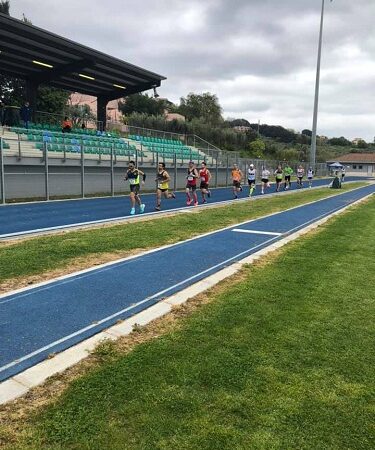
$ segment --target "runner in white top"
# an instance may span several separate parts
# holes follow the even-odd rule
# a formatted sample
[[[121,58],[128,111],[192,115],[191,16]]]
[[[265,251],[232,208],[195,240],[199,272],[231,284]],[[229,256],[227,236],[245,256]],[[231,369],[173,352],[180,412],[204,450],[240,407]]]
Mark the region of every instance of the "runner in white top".
[[[312,168],[310,166],[307,172],[307,176],[308,178],[309,188],[313,187],[312,186],[312,182],[314,174],[314,172]]]
[[[344,182],[346,173],[346,170],[344,166],[343,166],[341,170],[341,182]]]
[[[248,171],[248,177],[249,193],[249,197],[251,197],[255,188],[256,184],[256,169],[255,169],[253,164],[250,164]]]
[[[305,171],[302,165],[300,165],[297,169],[297,187],[302,188],[303,186],[303,179],[305,172]]]
[[[270,187],[269,178],[271,174],[269,170],[265,167],[263,167],[262,170],[262,184],[261,188],[262,190],[262,194],[264,194],[265,190]]]

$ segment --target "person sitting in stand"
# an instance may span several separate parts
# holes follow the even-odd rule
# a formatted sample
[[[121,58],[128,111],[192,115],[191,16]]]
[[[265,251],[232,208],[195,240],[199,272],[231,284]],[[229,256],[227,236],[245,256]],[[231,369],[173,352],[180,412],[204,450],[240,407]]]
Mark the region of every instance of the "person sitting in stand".
[[[63,123],[62,121],[62,132],[65,133],[70,133],[72,130],[72,122],[67,116],[64,119]]]

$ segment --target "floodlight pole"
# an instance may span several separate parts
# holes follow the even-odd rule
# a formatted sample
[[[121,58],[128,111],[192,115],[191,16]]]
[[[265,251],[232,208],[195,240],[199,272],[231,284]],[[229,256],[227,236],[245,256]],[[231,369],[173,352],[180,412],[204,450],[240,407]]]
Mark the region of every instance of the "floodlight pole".
[[[317,68],[316,75],[315,94],[314,107],[313,120],[312,133],[311,144],[310,159],[310,163],[313,168],[316,162],[316,147],[317,125],[319,98],[320,79],[321,57],[322,50],[323,30],[324,16],[325,0],[322,0],[322,5],[320,27],[319,42],[318,49]]]

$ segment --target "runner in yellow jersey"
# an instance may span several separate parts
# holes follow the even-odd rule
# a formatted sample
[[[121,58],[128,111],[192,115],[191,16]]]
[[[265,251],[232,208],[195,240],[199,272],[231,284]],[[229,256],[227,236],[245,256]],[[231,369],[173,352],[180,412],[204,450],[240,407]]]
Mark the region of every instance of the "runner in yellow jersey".
[[[169,187],[170,177],[168,173],[165,169],[165,163],[158,163],[158,168],[156,180],[157,184],[157,193],[156,191],[157,199],[157,204],[155,210],[160,211],[161,209],[161,198],[163,197],[167,199],[171,199],[171,198],[175,199],[176,197],[174,193],[169,193]]]

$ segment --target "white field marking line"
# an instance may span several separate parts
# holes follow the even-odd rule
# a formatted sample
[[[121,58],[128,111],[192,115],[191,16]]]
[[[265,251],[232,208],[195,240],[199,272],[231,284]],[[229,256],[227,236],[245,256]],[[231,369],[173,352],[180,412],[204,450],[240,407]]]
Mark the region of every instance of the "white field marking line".
[[[178,242],[159,247],[137,254],[99,265],[90,268],[64,275],[60,277],[56,277],[46,281],[38,283],[32,286],[29,286],[15,290],[0,295],[0,299],[16,295],[27,291],[36,290],[47,285],[51,285],[67,279],[79,277],[85,274],[97,271],[100,272],[101,270],[111,266],[119,265],[125,262],[151,254],[160,251],[175,247],[184,245],[189,242],[207,237],[237,227],[249,224],[255,221],[264,219],[307,206],[354,192],[360,189],[363,189],[369,186],[367,186],[356,188],[348,192],[341,193],[321,199],[313,201],[300,205],[295,206],[285,210],[273,213],[253,219],[242,222],[235,225],[231,225],[220,229],[209,232]],[[14,300],[20,297],[14,297],[5,301],[8,302]],[[0,302],[0,306],[5,303],[6,302]]]
[[[87,331],[97,327],[104,323],[113,319],[124,313],[136,308],[145,303],[146,303],[163,295],[170,291],[175,289],[203,275],[229,263],[234,260],[270,243],[278,238],[278,236],[267,240],[232,257],[198,273],[177,283],[142,300],[137,303],[126,308],[118,312],[104,318],[98,321],[94,324],[92,324],[47,345],[5,365],[0,368],[0,373],[41,353],[47,350]]]
[[[0,240],[1,240],[13,237],[20,237],[28,235],[40,234],[52,231],[62,230],[71,228],[88,227],[91,225],[95,225],[121,221],[129,221],[138,219],[139,217],[160,216],[175,212],[190,212],[195,210],[193,209],[202,208],[213,207],[228,204],[233,204],[241,202],[250,201],[250,197],[246,197],[239,199],[233,199],[216,202],[208,204],[201,204],[193,208],[185,206],[170,209],[162,211],[156,211],[140,214],[133,216],[122,216],[92,221],[72,223],[58,226],[34,229],[0,235]],[[266,196],[273,196],[278,194],[282,194],[299,192],[302,190],[290,190],[290,191],[275,193],[275,192],[266,194],[263,196],[258,196],[251,198],[257,200]],[[313,187],[316,189],[327,187],[326,185],[321,185]],[[351,192],[361,188],[355,188],[349,192]],[[75,199],[79,201],[83,199]],[[341,193],[336,195],[342,195]],[[103,197],[99,197],[100,200]]]
[[[375,194],[373,193],[371,193],[367,195],[366,196],[359,199],[354,202],[352,203],[354,204],[347,205],[342,208],[340,208],[341,211],[353,206],[362,202],[373,195]],[[16,360],[13,365],[19,363],[17,362],[21,362],[21,359],[17,360]],[[260,244],[254,248],[258,247],[262,245],[266,245],[267,241],[262,244]],[[270,241],[276,240],[277,239],[276,237],[269,240]],[[143,301],[138,304],[138,305],[142,303],[147,300],[144,300]],[[334,213],[331,214],[334,215],[338,212],[337,211]],[[136,305],[133,305],[133,307],[136,307]],[[153,297],[151,297],[148,300],[149,300]],[[220,264],[224,264],[226,263],[222,263]],[[327,219],[328,220],[329,216]],[[211,270],[213,269],[208,269]],[[39,350],[42,351],[44,350]]]
[[[268,232],[264,231],[251,230],[241,229],[236,228],[232,230],[233,232],[244,233],[253,234],[266,235],[277,236],[281,236],[283,233]]]

